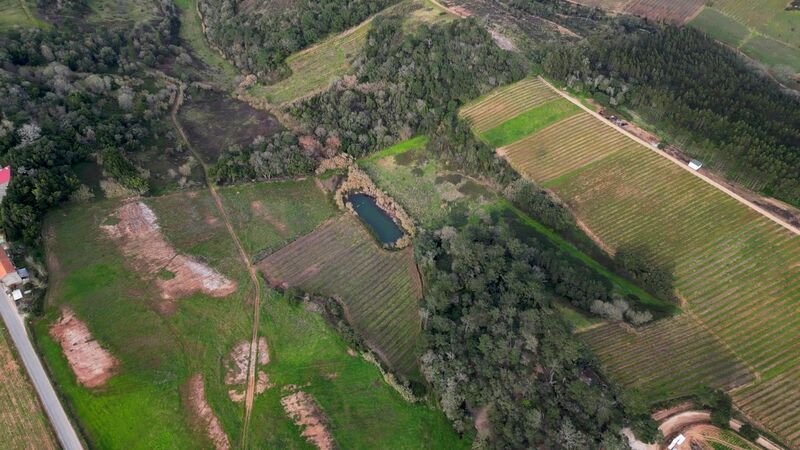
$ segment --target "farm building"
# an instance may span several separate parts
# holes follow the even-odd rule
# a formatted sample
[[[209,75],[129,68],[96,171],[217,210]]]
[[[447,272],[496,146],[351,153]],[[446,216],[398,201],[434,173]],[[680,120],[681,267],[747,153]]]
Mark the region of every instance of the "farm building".
[[[695,159],[694,159],[689,162],[689,167],[693,170],[697,171],[698,170],[702,167],[702,162],[699,161]]]
[[[16,269],[5,251],[5,250],[0,249],[0,282],[4,285],[6,289],[11,289],[22,285],[23,281],[21,277],[17,272]]]
[[[0,201],[4,198],[6,194],[7,188],[11,180],[11,169],[10,165],[0,169]]]

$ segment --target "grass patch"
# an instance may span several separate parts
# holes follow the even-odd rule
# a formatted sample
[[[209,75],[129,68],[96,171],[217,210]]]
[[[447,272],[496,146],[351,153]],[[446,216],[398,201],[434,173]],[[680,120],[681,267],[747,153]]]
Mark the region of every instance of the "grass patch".
[[[326,325],[319,314],[308,311],[303,304],[272,291],[263,305],[262,331],[268,338],[273,357],[266,369],[271,379],[277,386],[256,399],[253,415],[253,435],[250,443],[252,448],[305,448],[294,425],[287,419],[280,404],[280,397],[287,395],[280,387],[290,384],[305,386],[303,390],[313,396],[328,417],[331,431],[339,447],[356,449],[383,448],[411,449],[421,447],[443,449],[469,448],[471,441],[467,438],[460,438],[441,412],[431,405],[407,403],[390,387],[384,382],[377,368],[360,357],[349,355],[344,341]]]
[[[480,134],[481,138],[491,146],[497,148],[514,142],[551,124],[580,112],[578,107],[563,99],[556,99],[529,110],[507,121],[500,125]]]
[[[335,216],[339,211],[330,197],[317,187],[313,178],[300,181],[284,181],[223,187],[219,191],[231,221],[245,249],[251,257],[266,254],[276,250],[292,241],[300,235],[309,233],[326,220]]]
[[[566,301],[560,300],[555,302],[555,306],[567,323],[569,323],[575,332],[579,332],[595,325],[602,323],[602,319],[590,316],[569,305]]]
[[[181,12],[180,21],[180,37],[191,49],[194,56],[199,58],[205,65],[212,69],[212,76],[225,84],[233,85],[233,79],[241,73],[219,53],[210,46],[202,30],[202,26],[197,10],[197,0],[175,0],[175,4],[179,7]]]
[[[704,8],[699,15],[690,22],[690,25],[699,29],[714,38],[734,47],[738,47],[750,33],[748,27],[734,20],[712,8]]]
[[[32,27],[46,28],[49,25],[35,16],[36,6],[36,2],[29,0],[0,0],[0,31],[11,29],[17,26],[25,28]]]
[[[366,164],[375,162],[375,161],[392,156],[397,156],[409,151],[410,150],[422,149],[426,146],[429,140],[428,136],[422,135],[407,140],[394,145],[378,152],[372,154],[358,160],[358,162]]]
[[[745,54],[774,68],[783,67],[787,67],[796,72],[800,72],[800,48],[790,46],[765,36],[757,35],[751,38],[743,45],[741,49]],[[800,34],[800,24],[798,24],[798,31]]]

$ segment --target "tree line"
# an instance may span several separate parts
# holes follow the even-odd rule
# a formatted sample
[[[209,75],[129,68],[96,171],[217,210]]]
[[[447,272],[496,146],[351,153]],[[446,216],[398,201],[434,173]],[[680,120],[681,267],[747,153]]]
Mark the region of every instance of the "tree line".
[[[397,2],[397,0],[296,0],[282,3],[275,7],[265,6],[261,8],[243,0],[198,0],[198,7],[204,22],[206,36],[212,44],[222,52],[226,58],[243,71],[256,74],[261,78],[274,81],[289,75],[290,71],[285,61],[290,55],[319,41],[329,34],[341,32],[362,22],[372,15]]]
[[[652,442],[660,435],[646,405],[633,393],[624,395],[604,380],[591,353],[572,333],[552,304],[553,295],[545,287],[545,269],[537,263],[537,250],[518,239],[508,228],[489,219],[483,222],[471,223],[459,229],[447,227],[435,232],[424,231],[416,242],[415,254],[426,281],[426,293],[422,306],[427,349],[421,359],[423,373],[434,388],[444,412],[459,431],[473,430],[476,415],[487,413],[489,426],[480,433],[488,448],[628,449],[619,431],[624,426],[631,426],[641,439]]]

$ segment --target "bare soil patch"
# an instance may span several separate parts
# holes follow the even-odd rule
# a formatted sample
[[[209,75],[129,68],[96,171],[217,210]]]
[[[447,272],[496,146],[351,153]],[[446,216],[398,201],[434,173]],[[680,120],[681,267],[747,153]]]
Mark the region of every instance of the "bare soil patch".
[[[236,291],[237,284],[208,266],[191,257],[177,253],[164,237],[157,223],[156,216],[148,206],[138,200],[121,206],[115,213],[119,223],[100,226],[106,233],[119,243],[123,253],[132,259],[134,268],[148,281],[153,281],[160,290],[162,301],[158,306],[162,312],[174,312],[175,304],[169,300],[185,297],[199,291],[214,297],[225,297]],[[168,279],[158,276],[163,270],[175,275]]]
[[[239,386],[239,389],[230,389],[228,393],[231,400],[237,403],[245,400],[245,390],[244,386],[247,380],[249,365],[251,344],[249,341],[241,341],[234,346],[225,362],[226,372],[224,378],[224,383],[229,386]],[[268,364],[270,360],[269,355],[268,344],[265,337],[259,337],[257,347],[257,360],[259,365],[263,366]],[[262,371],[258,371],[256,383],[256,393],[260,394],[275,385],[270,380],[268,374]]]
[[[295,424],[303,428],[301,435],[310,443],[314,445],[321,450],[330,450],[336,448],[333,438],[328,429],[327,420],[323,413],[312,396],[304,392],[300,391],[283,398],[281,402],[286,413],[291,417]]]
[[[98,342],[92,338],[90,331],[84,322],[77,318],[71,309],[64,308],[60,320],[50,328],[50,336],[60,344],[69,364],[76,376],[79,383],[87,388],[95,388],[103,386],[118,370],[119,362],[110,352],[102,348]]]
[[[195,374],[189,380],[185,388],[185,394],[187,398],[193,422],[197,424],[203,428],[206,434],[217,450],[227,450],[231,448],[230,441],[222,426],[220,421],[211,408],[207,400],[205,392],[203,375],[199,374]]]
[[[474,414],[474,425],[476,429],[479,438],[487,438],[491,433],[491,423],[489,419],[489,405],[486,405],[477,409]]]

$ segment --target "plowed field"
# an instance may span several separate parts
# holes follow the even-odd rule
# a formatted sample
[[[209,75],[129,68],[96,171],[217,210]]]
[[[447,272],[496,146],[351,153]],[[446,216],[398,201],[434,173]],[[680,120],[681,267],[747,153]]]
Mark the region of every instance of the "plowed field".
[[[347,213],[263,259],[259,266],[271,284],[283,287],[298,287],[306,291],[340,298],[346,309],[348,319],[356,330],[361,333],[375,351],[396,370],[408,374],[414,372],[416,366],[417,346],[421,331],[417,303],[421,295],[421,286],[414,262],[411,248],[397,252],[389,252],[379,247],[357,218]]]

